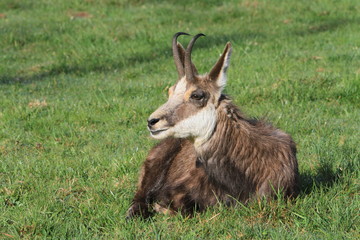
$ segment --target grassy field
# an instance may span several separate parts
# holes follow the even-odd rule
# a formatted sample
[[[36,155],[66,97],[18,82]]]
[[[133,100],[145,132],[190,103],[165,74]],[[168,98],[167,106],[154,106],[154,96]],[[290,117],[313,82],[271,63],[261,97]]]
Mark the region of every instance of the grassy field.
[[[128,0],[44,1],[1,0],[0,5],[0,238],[11,239],[136,239],[360,239],[360,125],[360,2],[355,0],[275,1],[194,1]],[[203,31],[208,37],[199,39],[194,49],[193,59],[200,72],[207,72],[215,62],[227,41],[233,42],[233,52],[226,91],[248,116],[265,116],[276,126],[290,133],[297,143],[301,182],[301,194],[294,202],[278,200],[268,203],[254,203],[229,209],[223,206],[217,206],[192,218],[157,215],[149,220],[125,221],[125,214],[135,190],[139,168],[149,149],[155,144],[146,129],[146,120],[150,113],[166,100],[167,88],[175,82],[177,75],[171,54],[171,37],[178,30],[195,34]],[[185,45],[189,39],[185,37],[180,39]]]

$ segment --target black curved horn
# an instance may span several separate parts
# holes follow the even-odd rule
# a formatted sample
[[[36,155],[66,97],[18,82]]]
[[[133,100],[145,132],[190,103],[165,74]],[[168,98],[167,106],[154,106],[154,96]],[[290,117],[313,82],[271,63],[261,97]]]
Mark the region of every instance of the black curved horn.
[[[178,72],[179,78],[182,78],[185,74],[184,67],[182,61],[181,62],[179,51],[177,45],[177,38],[181,35],[190,35],[190,34],[183,32],[178,32],[173,36],[172,47],[173,55],[176,67]]]
[[[194,80],[194,74],[191,59],[191,54],[192,48],[196,40],[200,37],[205,35],[201,33],[200,33],[196,35],[195,35],[190,42],[187,47],[185,54],[185,64],[184,62],[185,68],[185,73],[186,77],[189,82],[193,82]]]

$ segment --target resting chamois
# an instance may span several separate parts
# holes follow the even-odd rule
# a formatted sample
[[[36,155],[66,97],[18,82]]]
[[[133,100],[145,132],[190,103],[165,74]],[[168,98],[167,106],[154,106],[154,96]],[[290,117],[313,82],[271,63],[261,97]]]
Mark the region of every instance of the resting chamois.
[[[296,195],[298,172],[295,143],[289,135],[262,121],[247,118],[231,101],[222,91],[226,83],[226,73],[229,63],[231,52],[231,44],[227,43],[222,55],[208,74],[198,75],[197,71],[191,60],[191,51],[196,40],[204,34],[199,34],[193,37],[186,50],[177,41],[178,36],[190,34],[179,32],[173,36],[172,50],[179,77],[177,83],[169,89],[169,97],[167,102],[150,115],[148,122],[148,128],[153,138],[163,140],[151,150],[142,167],[137,190],[131,206],[128,211],[127,217],[139,216],[148,217],[154,210],[158,212],[173,212],[180,211],[184,214],[192,214],[194,210],[201,211],[220,202],[226,205],[232,205],[239,201],[245,203],[251,199],[264,197],[269,198],[273,197],[280,191],[287,197]]]

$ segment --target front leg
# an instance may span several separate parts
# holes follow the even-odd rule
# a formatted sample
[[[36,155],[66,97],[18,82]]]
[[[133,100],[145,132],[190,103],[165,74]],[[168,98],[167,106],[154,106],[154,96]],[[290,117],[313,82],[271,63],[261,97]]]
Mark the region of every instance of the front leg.
[[[173,138],[168,138],[161,142],[150,151],[142,167],[138,183],[138,188],[131,205],[127,213],[127,220],[136,216],[141,216],[144,218],[151,216],[152,212],[152,204],[157,201],[157,197],[163,186],[166,181],[166,177],[173,159],[176,155],[180,149],[181,141]]]
[[[145,162],[140,176],[138,189],[134,197],[131,205],[127,212],[127,220],[136,216],[141,216],[146,219],[152,215],[152,204],[156,201],[160,191],[166,180],[166,176],[168,171],[168,167],[163,166],[159,166],[151,164],[149,165],[148,158]]]
[[[149,194],[152,184],[153,186],[152,179],[148,177],[151,175],[151,167],[149,170],[149,167],[147,163],[148,159],[143,164],[139,179],[137,190],[133,199],[131,205],[128,210],[127,213],[126,219],[128,220],[134,217],[140,216],[144,218],[147,218],[151,216],[151,206],[150,206],[153,201],[154,200],[149,197]]]

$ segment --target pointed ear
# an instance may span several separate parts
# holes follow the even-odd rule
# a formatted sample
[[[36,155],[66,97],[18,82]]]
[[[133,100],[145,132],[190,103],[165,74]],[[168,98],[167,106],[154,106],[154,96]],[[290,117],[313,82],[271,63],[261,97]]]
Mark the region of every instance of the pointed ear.
[[[226,72],[230,62],[230,58],[232,50],[230,41],[226,45],[224,50],[221,56],[215,65],[214,65],[209,74],[210,81],[214,82],[220,89],[222,91],[226,84],[227,77],[226,76]]]
[[[182,64],[184,67],[185,55],[185,50],[183,46],[179,43],[177,43],[178,50]],[[195,75],[198,75],[198,72],[194,64],[192,62],[192,65],[193,71]]]

